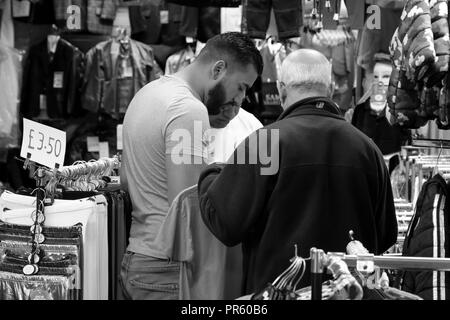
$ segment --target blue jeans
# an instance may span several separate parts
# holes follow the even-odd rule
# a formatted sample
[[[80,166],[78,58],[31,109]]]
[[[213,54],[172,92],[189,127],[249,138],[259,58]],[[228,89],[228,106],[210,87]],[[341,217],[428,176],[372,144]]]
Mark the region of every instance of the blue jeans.
[[[129,300],[179,300],[180,263],[167,260],[163,260],[131,252],[128,251],[124,256],[122,262],[120,276],[120,282],[125,298]]]

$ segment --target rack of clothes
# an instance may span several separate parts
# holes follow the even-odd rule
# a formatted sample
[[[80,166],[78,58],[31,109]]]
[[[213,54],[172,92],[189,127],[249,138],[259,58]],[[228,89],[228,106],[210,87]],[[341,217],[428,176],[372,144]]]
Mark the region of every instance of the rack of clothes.
[[[3,265],[11,274],[2,278],[2,284],[8,293],[3,299],[35,299],[39,298],[68,300],[73,299],[96,300],[121,299],[122,295],[118,281],[122,257],[126,249],[130,221],[126,221],[131,211],[131,204],[128,194],[120,189],[120,184],[110,182],[120,165],[120,160],[116,157],[65,166],[56,170],[39,169],[41,182],[39,187],[30,193],[40,192],[42,200],[37,201],[28,191],[17,193],[6,191],[0,196],[0,244],[4,254],[0,264],[0,271]],[[38,229],[43,238],[37,259],[27,244],[33,234],[29,229],[34,230]],[[28,275],[23,272],[25,267],[31,270],[27,261],[30,256],[38,267],[38,271]],[[66,271],[65,278],[54,278],[56,269],[57,276],[61,276],[56,267],[61,267]],[[74,275],[65,270],[74,265],[79,267]],[[16,278],[20,278],[20,285],[12,285]],[[39,221],[41,226],[33,228],[35,221]],[[58,280],[65,280],[63,284]],[[38,203],[41,207],[36,209]]]

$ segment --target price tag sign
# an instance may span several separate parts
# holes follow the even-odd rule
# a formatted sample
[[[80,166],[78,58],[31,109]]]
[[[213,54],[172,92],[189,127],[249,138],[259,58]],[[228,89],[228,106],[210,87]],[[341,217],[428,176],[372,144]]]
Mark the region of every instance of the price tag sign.
[[[99,152],[100,149],[99,144],[99,137],[97,136],[88,136],[87,139],[87,148],[88,152]]]
[[[109,143],[107,142],[100,142],[99,145],[99,157],[102,158],[108,158],[110,157],[109,150]]]
[[[63,88],[63,78],[64,73],[62,72],[55,72],[54,74],[53,87],[56,88]]]
[[[57,164],[60,168],[64,163],[66,148],[66,133],[62,131],[36,122],[23,118],[23,138],[20,156],[24,158],[30,158],[30,160],[44,166],[51,168],[55,168]]]
[[[168,24],[169,22],[169,11],[167,10],[164,10],[160,11],[160,23],[163,24]]]

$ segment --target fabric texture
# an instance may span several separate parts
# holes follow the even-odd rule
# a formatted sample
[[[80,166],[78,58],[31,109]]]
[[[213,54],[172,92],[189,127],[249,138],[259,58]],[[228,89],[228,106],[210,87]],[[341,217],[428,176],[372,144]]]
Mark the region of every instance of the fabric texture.
[[[293,253],[294,245],[298,244],[298,256],[309,257],[311,247],[321,248],[326,251],[342,252],[348,243],[348,231],[353,230],[370,251],[380,255],[395,243],[397,235],[397,224],[389,176],[382,154],[371,140],[345,120],[337,107],[330,99],[320,97],[302,100],[285,110],[278,121],[250,135],[233,155],[245,154],[246,164],[233,164],[229,162],[223,168],[213,164],[203,171],[199,179],[198,188],[202,218],[213,234],[226,245],[232,246],[242,242],[244,259],[243,295],[261,290],[287,268],[287,264]],[[256,142],[262,143],[273,155],[271,164],[252,164],[251,159],[258,159],[259,149]],[[298,286],[302,287],[310,283],[309,273],[305,273]],[[279,131],[279,140],[271,130]],[[276,168],[270,171],[261,169],[268,169],[269,165]]]

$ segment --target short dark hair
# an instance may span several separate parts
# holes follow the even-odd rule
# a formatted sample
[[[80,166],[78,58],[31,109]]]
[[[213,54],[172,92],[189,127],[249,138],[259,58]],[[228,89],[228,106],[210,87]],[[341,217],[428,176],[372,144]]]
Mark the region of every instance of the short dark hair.
[[[261,75],[263,70],[263,61],[260,53],[251,39],[243,33],[237,32],[227,32],[214,36],[207,41],[205,46],[200,53],[197,60],[201,62],[209,62],[215,60],[222,60],[227,61],[231,60],[245,66],[252,64],[254,66],[258,74]]]

